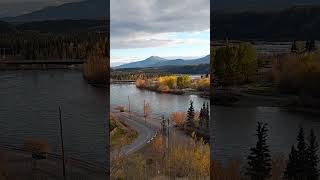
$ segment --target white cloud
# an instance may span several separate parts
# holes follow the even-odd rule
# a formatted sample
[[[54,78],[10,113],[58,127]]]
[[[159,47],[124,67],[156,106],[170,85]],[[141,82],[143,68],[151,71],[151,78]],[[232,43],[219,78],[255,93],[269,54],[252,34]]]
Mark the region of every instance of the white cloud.
[[[141,0],[137,1],[131,0],[111,0],[110,8],[111,12],[110,16],[111,22],[111,49],[119,49],[138,48],[164,46],[171,46],[183,43],[206,43],[202,40],[199,40],[170,38],[167,33],[180,32],[192,32],[197,33],[201,31],[207,31],[210,27],[210,0]]]

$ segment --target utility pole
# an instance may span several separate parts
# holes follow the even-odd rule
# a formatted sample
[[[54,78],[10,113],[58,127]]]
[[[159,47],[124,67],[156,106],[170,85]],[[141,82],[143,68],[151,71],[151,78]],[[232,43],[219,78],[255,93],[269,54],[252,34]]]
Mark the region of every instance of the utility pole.
[[[64,149],[63,138],[62,123],[61,109],[59,105],[59,113],[60,127],[60,131],[61,145],[62,155],[63,171],[63,176],[64,180],[66,179],[65,168],[65,164]]]
[[[146,122],[146,110],[145,99],[144,101],[144,114],[145,124]]]

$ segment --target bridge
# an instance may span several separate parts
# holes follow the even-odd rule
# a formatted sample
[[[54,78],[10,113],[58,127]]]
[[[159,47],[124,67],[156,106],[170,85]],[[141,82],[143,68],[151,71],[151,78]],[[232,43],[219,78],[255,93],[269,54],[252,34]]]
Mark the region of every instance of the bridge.
[[[4,64],[11,65],[9,64],[18,65],[24,65],[41,64],[59,64],[66,65],[81,64],[85,63],[85,60],[75,59],[63,59],[61,60],[0,60],[0,64]]]

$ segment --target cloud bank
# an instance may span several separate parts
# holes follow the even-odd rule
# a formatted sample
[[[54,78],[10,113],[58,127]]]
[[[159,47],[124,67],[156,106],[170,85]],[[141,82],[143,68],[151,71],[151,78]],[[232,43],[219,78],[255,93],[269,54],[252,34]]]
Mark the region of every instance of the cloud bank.
[[[185,38],[171,37],[170,33],[190,32],[190,33],[194,32],[207,31],[210,29],[210,0],[141,0],[137,1],[133,0],[110,0],[111,38],[111,49],[120,49],[139,48],[175,45],[189,43],[206,43],[202,40],[198,40],[190,38],[188,39]]]

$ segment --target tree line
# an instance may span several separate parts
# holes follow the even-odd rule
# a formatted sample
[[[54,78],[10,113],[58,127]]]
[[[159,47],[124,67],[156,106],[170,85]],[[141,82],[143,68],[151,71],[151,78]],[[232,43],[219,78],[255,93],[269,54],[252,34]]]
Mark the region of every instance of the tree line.
[[[203,103],[203,106],[201,107],[198,119],[196,117],[195,111],[193,105],[193,101],[190,101],[190,105],[187,112],[187,115],[185,123],[185,129],[188,131],[198,131],[196,130],[204,131],[208,131],[209,129],[210,115],[209,103]],[[198,122],[195,121],[199,120],[198,121]]]
[[[85,59],[94,51],[94,47],[101,42],[105,40],[105,38],[101,38],[102,35],[95,33],[49,33],[27,32],[19,32],[15,33],[0,33],[0,48],[6,50],[1,52],[2,54],[7,53],[5,55],[14,59],[22,58],[28,60],[35,60],[42,59],[40,60],[53,59]]]
[[[306,142],[304,130],[300,127],[298,135],[296,139],[297,141],[297,145],[292,145],[292,147],[289,156],[282,178],[288,180],[318,180],[319,176],[319,169],[318,165],[319,163],[318,150],[318,146],[317,142],[316,137],[313,130],[310,131],[310,134]],[[271,159],[271,155],[269,147],[267,143],[267,130],[267,124],[258,122],[256,131],[257,141],[256,146],[250,149],[250,154],[248,157],[247,167],[245,171],[246,176],[251,180],[265,180],[271,177],[272,164]]]

